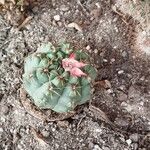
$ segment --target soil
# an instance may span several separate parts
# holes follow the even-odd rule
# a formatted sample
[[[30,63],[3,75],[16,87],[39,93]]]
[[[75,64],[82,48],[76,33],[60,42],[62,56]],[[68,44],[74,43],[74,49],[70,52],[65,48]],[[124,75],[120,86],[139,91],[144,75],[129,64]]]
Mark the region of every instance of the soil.
[[[150,63],[149,55],[141,50],[136,48],[136,40],[137,34],[136,29],[139,22],[127,14],[123,17],[118,13],[112,9],[115,4],[108,0],[103,1],[95,0],[56,0],[48,1],[39,1],[32,2],[32,5],[25,7],[26,12],[19,12],[20,8],[16,7],[12,10],[0,12],[0,70],[1,68],[0,79],[0,150],[53,150],[106,150],[146,150],[150,149]],[[49,41],[56,45],[63,41],[70,43],[75,49],[82,49],[88,52],[92,59],[98,73],[96,83],[93,87],[93,93],[91,102],[81,106],[74,116],[61,121],[47,122],[42,121],[27,112],[22,105],[19,91],[22,86],[22,78],[24,58],[35,51],[40,44]],[[102,111],[109,119],[112,124],[101,118],[101,114],[97,113],[97,110]],[[28,22],[20,27],[20,24],[30,15]],[[75,28],[67,25],[73,22],[77,24]],[[89,109],[89,104],[96,108],[94,112]],[[113,123],[116,127],[112,126]]]

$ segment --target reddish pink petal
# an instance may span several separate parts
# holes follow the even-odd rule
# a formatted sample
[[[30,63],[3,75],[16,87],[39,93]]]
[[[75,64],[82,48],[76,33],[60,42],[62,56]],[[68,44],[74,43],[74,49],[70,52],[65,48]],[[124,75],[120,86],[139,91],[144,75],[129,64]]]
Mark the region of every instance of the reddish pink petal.
[[[62,63],[64,70],[66,67],[75,68],[73,67],[80,68],[85,66],[88,65],[81,62],[78,62],[78,61],[74,59],[67,58],[62,60]]]
[[[65,71],[69,71],[72,76],[77,77],[85,76],[87,75],[78,68],[81,68],[87,65],[88,64],[85,64],[76,60],[75,59],[75,55],[76,54],[72,53],[69,58],[66,58],[62,60],[62,65],[65,70]]]
[[[69,57],[71,59],[75,59],[76,56],[75,53],[71,53]]]
[[[70,70],[70,74],[75,77],[88,76],[78,68],[74,68]]]
[[[73,67],[74,67],[80,68],[85,66],[88,65],[81,62],[76,61],[73,65]]]

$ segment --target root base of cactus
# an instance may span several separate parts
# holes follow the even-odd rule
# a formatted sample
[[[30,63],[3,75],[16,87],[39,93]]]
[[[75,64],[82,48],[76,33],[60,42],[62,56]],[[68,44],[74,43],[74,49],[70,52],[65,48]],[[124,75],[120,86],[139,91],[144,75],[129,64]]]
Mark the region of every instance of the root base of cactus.
[[[76,108],[78,109],[76,111],[72,111],[67,113],[57,113],[49,109],[46,110],[45,108],[45,110],[41,109],[43,110],[39,109],[35,104],[34,106],[34,102],[33,104],[30,99],[27,98],[27,95],[24,89],[22,87],[20,90],[20,97],[21,103],[23,106],[26,112],[32,116],[44,122],[60,121],[63,120],[67,119],[73,116],[78,112],[80,108]]]

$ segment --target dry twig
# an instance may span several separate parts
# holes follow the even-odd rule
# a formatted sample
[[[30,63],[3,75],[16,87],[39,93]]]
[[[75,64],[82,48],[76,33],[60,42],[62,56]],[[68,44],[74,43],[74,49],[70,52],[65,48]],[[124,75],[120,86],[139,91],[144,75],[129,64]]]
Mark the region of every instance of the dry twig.
[[[18,27],[18,30],[22,29],[33,17],[32,16],[28,16]]]

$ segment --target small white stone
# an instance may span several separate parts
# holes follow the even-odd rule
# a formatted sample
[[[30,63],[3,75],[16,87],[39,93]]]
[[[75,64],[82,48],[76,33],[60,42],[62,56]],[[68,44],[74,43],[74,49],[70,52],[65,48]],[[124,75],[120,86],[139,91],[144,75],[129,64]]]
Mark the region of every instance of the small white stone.
[[[138,142],[139,138],[139,137],[138,133],[133,133],[135,134],[132,134],[128,137],[134,142]]]
[[[0,128],[0,132],[3,132],[4,131],[3,128]]]
[[[115,49],[118,47],[116,46],[112,47]]]
[[[68,9],[70,8],[65,5],[61,5],[60,9],[65,12],[66,11],[70,10]]]
[[[108,60],[107,59],[103,59],[103,62],[108,62]]]
[[[56,143],[55,145],[57,149],[59,148],[59,144]]]
[[[53,17],[55,21],[60,21],[60,16],[58,15],[56,15]]]
[[[44,137],[49,137],[50,133],[48,131],[44,130],[43,129],[42,134]]]
[[[97,48],[96,50],[95,48],[94,53],[97,54],[98,52]]]
[[[5,4],[5,0],[0,0],[0,2],[3,6]]]
[[[113,93],[113,90],[111,89],[109,89],[107,90],[108,94],[109,94]]]
[[[95,132],[102,133],[102,129],[95,129]]]
[[[98,7],[96,8],[100,8],[100,4],[98,2],[94,4]]]
[[[56,129],[54,128],[52,128],[53,133]]]
[[[142,102],[141,100],[140,105],[143,106],[144,104],[143,100]]]
[[[145,77],[143,75],[140,79],[140,81],[144,81],[145,79]]]
[[[118,74],[123,74],[124,72],[124,70],[120,70],[119,72],[118,70]]]
[[[129,145],[131,145],[132,141],[133,140],[129,139],[125,141],[127,142],[126,143]]]
[[[93,150],[103,150],[98,146],[100,145],[94,145],[94,146]]]
[[[115,59],[113,58],[112,57],[111,62],[115,62]]]
[[[126,102],[122,102],[121,105],[123,107],[127,107],[128,104]]]
[[[7,120],[3,117],[0,117],[1,122],[5,122]]]
[[[122,54],[123,57],[127,57],[127,52],[125,51],[123,51]]]
[[[90,46],[88,45],[86,48],[86,50],[90,50]]]

